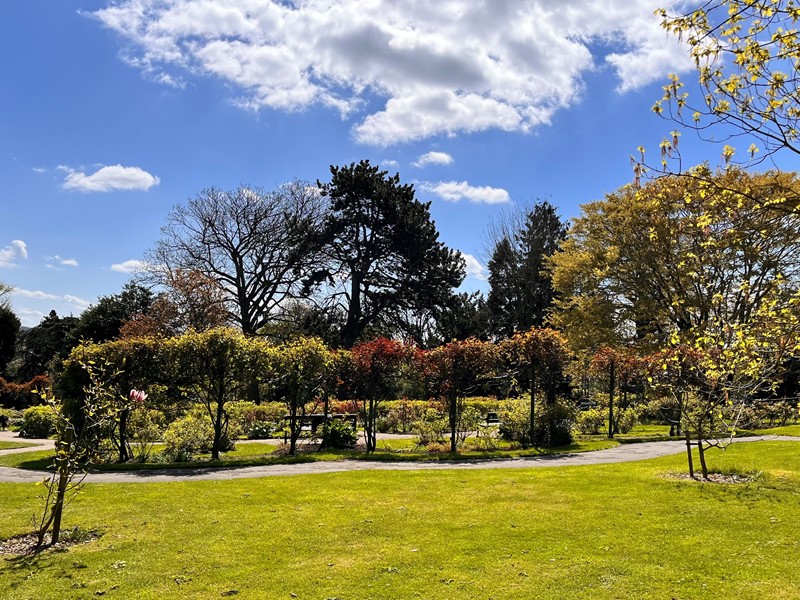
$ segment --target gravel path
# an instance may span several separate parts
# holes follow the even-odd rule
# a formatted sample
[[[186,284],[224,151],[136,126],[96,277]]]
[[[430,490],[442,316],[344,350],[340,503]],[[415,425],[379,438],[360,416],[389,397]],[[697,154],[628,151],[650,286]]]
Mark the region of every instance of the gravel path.
[[[580,453],[501,459],[428,462],[377,462],[358,460],[324,461],[308,463],[229,468],[170,469],[112,473],[89,473],[84,481],[91,483],[126,483],[222,480],[278,476],[377,470],[460,470],[514,468],[530,468],[605,464],[637,461],[671,455],[685,451],[685,443],[681,441],[659,441],[631,444],[623,444],[609,449]],[[4,467],[0,467],[0,482],[24,483],[41,481],[43,472]],[[800,437],[780,436],[757,436],[733,440],[737,442],[782,441],[800,441]],[[37,443],[43,448],[52,447],[52,440],[23,440]],[[0,455],[34,450],[38,448],[0,451]],[[13,437],[6,437],[0,431],[0,440],[18,439]]]

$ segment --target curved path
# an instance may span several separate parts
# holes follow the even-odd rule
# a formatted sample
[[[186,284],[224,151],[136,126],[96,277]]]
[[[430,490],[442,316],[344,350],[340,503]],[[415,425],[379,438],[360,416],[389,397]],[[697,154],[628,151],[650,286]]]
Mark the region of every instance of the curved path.
[[[92,483],[171,482],[175,481],[218,480],[355,471],[384,470],[458,470],[568,466],[605,464],[637,461],[671,455],[685,451],[685,441],[659,441],[620,445],[609,449],[579,453],[500,459],[479,459],[466,461],[410,462],[376,462],[361,460],[323,461],[307,463],[225,468],[169,469],[126,472],[89,473],[84,481]],[[0,482],[24,483],[41,481],[44,472],[5,467],[0,467]],[[733,440],[737,442],[782,441],[800,442],[800,437],[780,436],[756,436]],[[37,447],[0,451],[0,455],[37,450],[53,446],[52,440],[26,440],[25,443],[35,443]],[[0,440],[17,440],[0,432]]]

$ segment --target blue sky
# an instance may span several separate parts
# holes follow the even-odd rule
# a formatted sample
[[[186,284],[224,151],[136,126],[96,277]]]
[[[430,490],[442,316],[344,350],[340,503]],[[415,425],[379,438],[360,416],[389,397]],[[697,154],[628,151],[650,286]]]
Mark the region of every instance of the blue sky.
[[[648,0],[532,0],[423,2],[419,0],[269,2],[265,0],[120,0],[6,0],[0,17],[0,65],[5,80],[0,100],[0,279],[16,287],[11,303],[25,325],[34,325],[51,309],[75,315],[101,295],[116,293],[130,277],[129,270],[156,241],[168,210],[207,187],[233,188],[243,183],[270,188],[292,179],[328,179],[328,166],[368,158],[416,185],[420,199],[432,201],[431,211],[445,243],[470,257],[466,289],[486,289],[479,266],[485,263],[483,235],[488,223],[515,200],[550,199],[565,218],[579,215],[579,205],[598,198],[633,179],[629,157],[642,144],[654,155],[671,125],[649,112],[669,71],[688,71],[686,52],[661,32]],[[717,150],[686,135],[681,142],[686,162],[716,161]]]

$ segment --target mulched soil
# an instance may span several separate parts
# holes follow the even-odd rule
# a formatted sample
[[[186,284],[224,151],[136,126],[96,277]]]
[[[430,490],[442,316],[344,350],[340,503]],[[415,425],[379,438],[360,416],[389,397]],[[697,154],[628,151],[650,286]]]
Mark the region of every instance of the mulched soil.
[[[701,475],[697,474],[692,479],[688,473],[671,473],[663,476],[671,479],[690,480],[696,481],[700,483],[731,484],[736,484],[751,483],[757,478],[752,475],[708,473],[708,479],[703,479]]]
[[[38,534],[25,534],[4,540],[0,540],[0,556],[26,556],[49,550],[58,550],[65,549],[69,547],[88,543],[99,538],[100,534],[96,532],[83,532],[78,536],[70,535],[74,532],[68,531],[63,533],[61,539],[58,544],[50,545],[50,535],[46,534],[44,546],[37,547]]]

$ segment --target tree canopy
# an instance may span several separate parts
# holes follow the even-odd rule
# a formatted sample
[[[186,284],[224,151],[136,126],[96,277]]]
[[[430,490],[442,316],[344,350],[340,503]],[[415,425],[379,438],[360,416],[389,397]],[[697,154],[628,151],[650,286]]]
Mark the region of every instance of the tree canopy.
[[[712,0],[687,13],[673,15],[663,8],[657,11],[666,30],[686,41],[696,68],[701,97],[692,97],[677,75],[671,75],[662,99],[655,104],[654,111],[677,122],[680,126],[698,132],[703,138],[722,144],[721,152],[725,161],[758,162],[783,149],[800,155],[800,108],[798,104],[798,83],[800,79],[800,39],[797,34],[800,9],[794,0]],[[676,149],[677,134],[661,143],[665,157]],[[747,148],[730,145],[743,136]]]
[[[325,295],[347,315],[341,333],[342,345],[352,347],[368,326],[396,323],[404,310],[419,310],[443,305],[465,276],[463,257],[438,240],[438,233],[429,213],[429,204],[416,200],[413,185],[400,183],[399,175],[390,176],[386,172],[364,160],[344,167],[331,166],[331,182],[325,183],[317,182],[321,195],[330,199],[329,209],[319,233],[310,237],[309,244],[313,253],[321,255],[320,265],[305,282],[307,291],[326,286]]]
[[[310,259],[304,241],[309,233],[318,227],[322,215],[318,194],[307,183],[295,181],[270,192],[243,186],[230,192],[212,188],[203,191],[184,205],[176,206],[169,214],[160,239],[150,255],[152,274],[160,283],[174,284],[174,273],[199,273],[216,285],[224,297],[229,322],[238,324],[246,335],[253,335],[273,319],[275,309],[298,290],[298,272],[302,272]]]

